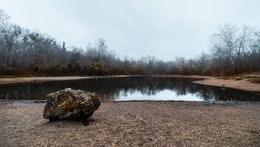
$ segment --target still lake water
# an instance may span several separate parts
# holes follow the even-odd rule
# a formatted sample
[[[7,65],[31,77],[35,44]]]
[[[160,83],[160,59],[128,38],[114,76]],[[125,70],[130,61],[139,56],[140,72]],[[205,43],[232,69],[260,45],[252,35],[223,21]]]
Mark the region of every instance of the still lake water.
[[[121,78],[110,78],[88,79],[81,80],[59,81],[39,82],[23,83],[19,83],[0,85],[0,99],[32,100],[44,100],[47,94],[53,92],[66,88],[80,89],[86,91],[95,92],[102,97],[102,102],[113,101],[120,101],[143,100],[154,100],[187,101],[205,101],[214,102],[239,101],[260,102],[260,96],[253,93],[244,91],[227,88],[223,88],[208,86],[201,85],[193,83],[194,79],[180,78],[158,77],[123,77]]]

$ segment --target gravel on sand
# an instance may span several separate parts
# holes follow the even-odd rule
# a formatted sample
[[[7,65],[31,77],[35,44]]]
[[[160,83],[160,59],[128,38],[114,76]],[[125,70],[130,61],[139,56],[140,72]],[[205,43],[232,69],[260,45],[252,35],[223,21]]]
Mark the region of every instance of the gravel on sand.
[[[260,146],[260,103],[224,104],[213,104],[198,102],[166,102],[158,101],[156,102],[146,101],[144,102],[120,102],[102,103],[100,107],[88,121],[68,121],[64,120],[60,121],[50,122],[42,116],[43,113],[44,103],[3,102],[0,102],[0,146],[94,146]]]

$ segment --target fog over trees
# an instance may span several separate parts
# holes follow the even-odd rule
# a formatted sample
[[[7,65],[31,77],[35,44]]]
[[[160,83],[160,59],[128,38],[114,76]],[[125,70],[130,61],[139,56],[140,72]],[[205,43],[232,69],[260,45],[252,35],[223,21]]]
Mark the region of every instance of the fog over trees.
[[[164,61],[152,56],[147,56],[137,60],[116,57],[116,54],[109,50],[105,40],[101,39],[94,44],[89,44],[86,48],[74,47],[66,48],[65,42],[61,43],[54,38],[46,34],[36,31],[31,31],[8,21],[9,17],[4,11],[0,9],[0,74],[3,75],[85,75],[105,75],[128,74],[178,74],[217,75],[233,75],[242,73],[255,72],[260,71],[260,31],[246,26],[240,27],[228,24],[220,26],[217,32],[210,37],[209,50],[208,54],[204,52],[192,59],[187,59],[179,57],[172,61]]]

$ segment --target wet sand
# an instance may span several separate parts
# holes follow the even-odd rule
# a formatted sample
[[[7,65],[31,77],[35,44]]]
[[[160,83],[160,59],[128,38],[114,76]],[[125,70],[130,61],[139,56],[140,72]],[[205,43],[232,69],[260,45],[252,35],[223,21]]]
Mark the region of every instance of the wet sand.
[[[74,121],[62,121],[50,122],[42,117],[44,104],[14,102],[0,102],[0,146],[80,146],[260,146],[260,103],[224,104],[213,104],[193,102],[122,102],[102,103],[100,107],[89,120],[88,122]]]

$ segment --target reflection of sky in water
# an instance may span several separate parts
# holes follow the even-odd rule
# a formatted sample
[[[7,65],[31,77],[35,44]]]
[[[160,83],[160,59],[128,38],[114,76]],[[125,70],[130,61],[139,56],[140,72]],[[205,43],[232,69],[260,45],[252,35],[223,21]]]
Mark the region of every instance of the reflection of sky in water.
[[[218,87],[204,86],[205,85],[194,84],[192,79],[174,78],[167,78],[145,77],[125,78],[101,79],[72,80],[70,81],[55,81],[45,82],[19,83],[0,85],[0,99],[16,99],[33,100],[37,99],[44,100],[47,94],[69,87],[73,89],[78,89],[86,91],[93,92],[97,93],[101,98],[102,102],[114,101],[135,100],[151,100],[194,101],[255,101],[259,102],[260,100],[259,96],[256,95],[249,92],[227,88],[224,90]]]
[[[120,92],[118,98],[116,98],[116,101],[122,101],[139,100],[163,100],[168,101],[166,100],[183,101],[204,101],[204,100],[194,94],[187,93],[186,95],[178,95],[176,91],[166,90],[162,90],[153,95],[148,95],[140,93],[142,92],[136,91],[135,92],[126,94],[125,92]]]

